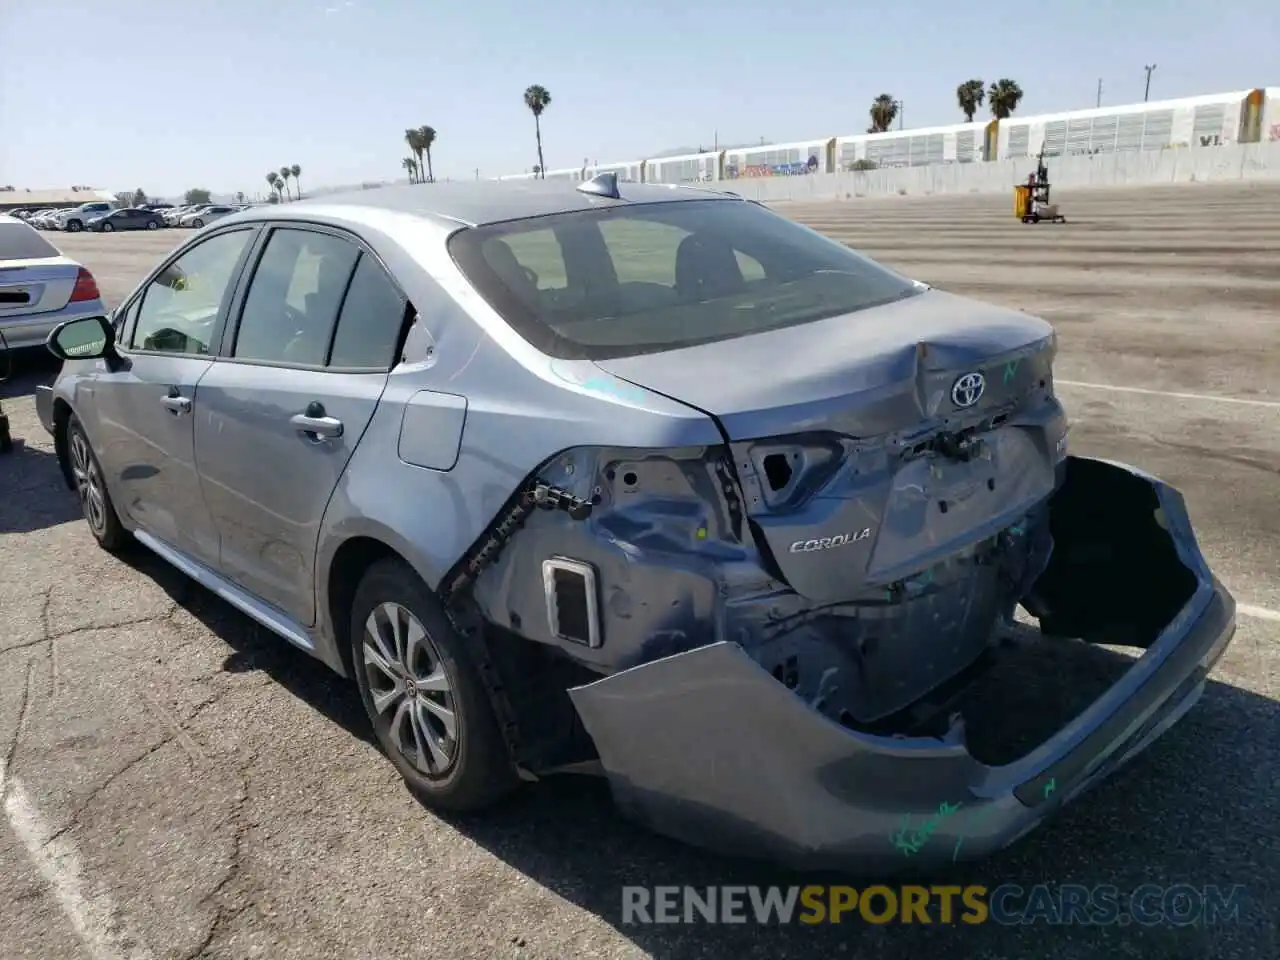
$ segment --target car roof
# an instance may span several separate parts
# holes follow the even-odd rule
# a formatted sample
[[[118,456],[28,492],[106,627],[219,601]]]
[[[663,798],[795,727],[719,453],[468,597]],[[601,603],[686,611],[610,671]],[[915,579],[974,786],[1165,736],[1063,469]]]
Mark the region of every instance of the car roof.
[[[618,182],[619,200],[581,192],[576,182],[557,180],[522,180],[398,185],[332,195],[284,204],[253,208],[252,219],[285,220],[305,216],[308,209],[328,208],[326,214],[356,221],[361,219],[358,209],[395,212],[472,226],[586,210],[625,206],[634,203],[662,203],[698,200],[741,200],[735,195],[697,187]]]

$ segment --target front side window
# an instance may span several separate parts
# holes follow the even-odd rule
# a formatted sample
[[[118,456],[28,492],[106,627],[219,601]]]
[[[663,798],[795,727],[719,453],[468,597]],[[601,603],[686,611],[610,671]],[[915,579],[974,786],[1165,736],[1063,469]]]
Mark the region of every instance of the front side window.
[[[734,338],[853,313],[912,295],[922,289],[917,284],[840,244],[754,203],[734,200],[695,200],[631,205],[506,222],[458,231],[449,241],[454,260],[476,289],[519,334],[547,355],[562,358],[606,359],[657,352]]]
[[[238,263],[254,232],[247,229],[223,233],[196,244],[163,269],[148,285],[142,296],[137,322],[131,340],[131,348],[148,351],[188,354],[209,354],[223,298],[235,276]]]
[[[117,312],[113,319],[114,332],[117,343],[128,343],[132,332],[132,327],[137,318],[142,298],[137,298],[125,309]]]
[[[361,251],[352,243],[331,235],[307,230],[284,228],[273,231],[256,269],[244,303],[233,353],[239,359],[295,365],[323,366],[340,307]]]

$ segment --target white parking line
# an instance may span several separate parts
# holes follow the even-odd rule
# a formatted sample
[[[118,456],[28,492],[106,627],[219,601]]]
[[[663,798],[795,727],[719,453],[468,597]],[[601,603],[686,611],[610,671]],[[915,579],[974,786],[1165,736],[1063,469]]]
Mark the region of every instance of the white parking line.
[[[1236,610],[1237,614],[1253,618],[1276,622],[1280,622],[1280,611],[1273,610],[1263,607],[1247,604],[1237,604]]]
[[[1168,398],[1198,401],[1216,402],[1241,405],[1280,409],[1280,401],[1252,399],[1190,393],[1162,391],[1144,388],[1055,379],[1055,384],[1071,387],[1154,396]]]
[[[5,761],[0,757],[0,793],[7,822],[24,847],[28,857],[48,885],[82,943],[95,960],[151,960],[152,955],[139,940],[123,931],[118,910],[107,892],[87,892],[79,852],[67,835],[55,837],[55,831],[41,813],[19,780],[6,777]]]

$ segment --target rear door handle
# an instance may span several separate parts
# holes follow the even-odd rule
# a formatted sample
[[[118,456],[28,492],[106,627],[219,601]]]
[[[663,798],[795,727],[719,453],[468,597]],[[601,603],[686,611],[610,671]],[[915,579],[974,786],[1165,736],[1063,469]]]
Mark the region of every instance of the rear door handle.
[[[298,432],[315,442],[343,436],[343,421],[326,415],[323,405],[317,402],[310,403],[305,412],[291,417],[290,422]]]
[[[191,399],[180,395],[175,391],[166,396],[161,399],[161,403],[168,409],[176,415],[186,414],[190,412],[192,404]]]

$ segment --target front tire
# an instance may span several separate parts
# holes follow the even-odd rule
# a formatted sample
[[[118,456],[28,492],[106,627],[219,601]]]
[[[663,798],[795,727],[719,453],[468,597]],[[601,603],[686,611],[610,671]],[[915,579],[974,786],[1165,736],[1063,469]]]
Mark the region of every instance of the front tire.
[[[67,223],[65,228],[67,232],[80,232],[84,228],[80,220],[72,220]]]
[[[114,226],[109,223],[102,223],[101,228],[102,232],[114,232]]]
[[[154,230],[158,229],[159,225],[157,221],[153,220],[149,220],[146,225],[146,230]]]
[[[72,414],[67,425],[67,447],[75,486],[86,522],[92,534],[102,548],[113,553],[120,551],[128,542],[130,538],[120,521],[105,483],[100,465],[79,419]]]
[[[204,227],[204,220],[197,218],[192,221],[192,227],[196,229],[200,229]]]
[[[487,692],[464,638],[457,633],[432,591],[398,559],[374,564],[361,579],[352,604],[350,627],[352,661],[361,696],[381,748],[416,795],[429,807],[456,812],[476,811],[488,807],[512,791],[519,783]]]

